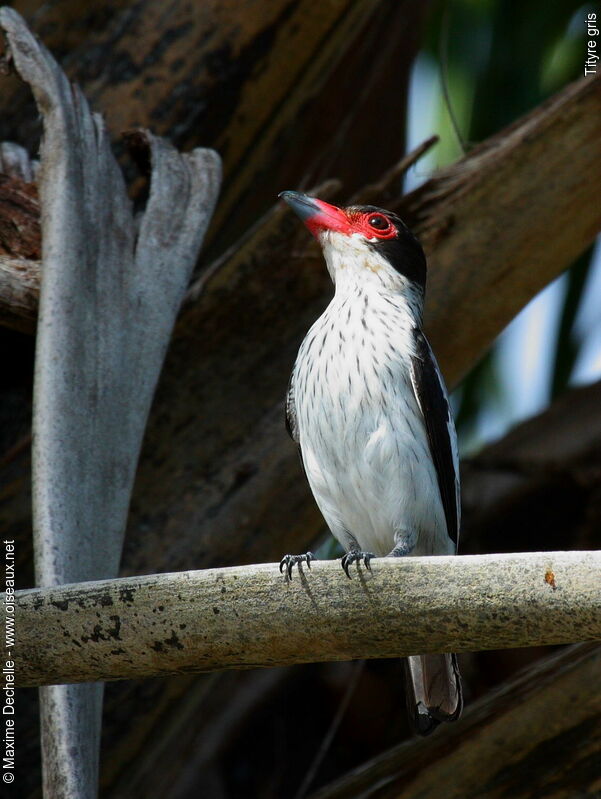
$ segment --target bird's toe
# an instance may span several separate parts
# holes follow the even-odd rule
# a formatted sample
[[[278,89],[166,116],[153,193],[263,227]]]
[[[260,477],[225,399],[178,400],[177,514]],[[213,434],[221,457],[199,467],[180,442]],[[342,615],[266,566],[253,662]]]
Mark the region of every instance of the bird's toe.
[[[370,566],[371,559],[375,557],[373,553],[361,551],[352,551],[347,553],[342,557],[341,564],[348,578],[351,579],[349,568],[353,563],[362,561],[367,569],[371,571],[371,564]]]
[[[299,565],[304,562],[307,563],[308,568],[311,569],[311,561],[316,559],[313,553],[307,552],[308,553],[296,555],[286,554],[281,560],[279,566],[280,573],[283,573],[285,568],[289,580],[292,580],[292,573],[294,565]]]

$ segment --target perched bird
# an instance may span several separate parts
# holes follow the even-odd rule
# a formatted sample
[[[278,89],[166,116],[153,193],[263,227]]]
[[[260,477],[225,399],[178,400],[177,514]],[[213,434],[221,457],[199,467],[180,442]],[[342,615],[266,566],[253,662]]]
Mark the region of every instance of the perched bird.
[[[348,577],[351,563],[362,561],[368,569],[373,556],[456,554],[460,516],[458,458],[454,424],[443,379],[421,325],[426,281],[426,260],[420,244],[397,215],[373,206],[338,207],[297,192],[285,191],[279,196],[293,209],[320,243],[335,290],[333,299],[302,341],[290,380],[286,403],[287,428],[299,449],[310,489],[331,531],[346,551],[341,563]],[[456,721],[462,710],[462,688],[455,654],[411,656],[406,661],[408,707],[415,731],[426,736],[442,721]],[[314,555],[286,555],[279,566],[291,575],[294,564],[312,561]]]

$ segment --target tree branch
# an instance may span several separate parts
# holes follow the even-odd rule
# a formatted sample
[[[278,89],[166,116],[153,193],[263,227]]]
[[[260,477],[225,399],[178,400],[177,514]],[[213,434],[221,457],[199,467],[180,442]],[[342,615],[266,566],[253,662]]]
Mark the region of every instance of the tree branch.
[[[310,572],[295,573],[291,583],[280,575],[276,563],[112,580],[17,592],[16,627],[19,631],[19,685],[152,677],[233,668],[263,667],[307,662],[402,656],[419,652],[462,651],[601,640],[601,552],[555,552],[502,555],[384,559],[373,561],[371,573],[361,568],[348,581],[337,562],[315,562]]]

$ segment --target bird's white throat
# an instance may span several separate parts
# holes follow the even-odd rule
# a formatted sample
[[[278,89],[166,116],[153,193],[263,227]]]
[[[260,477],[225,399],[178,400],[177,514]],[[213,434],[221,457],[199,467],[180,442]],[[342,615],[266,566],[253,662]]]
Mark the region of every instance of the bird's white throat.
[[[394,269],[390,262],[370,245],[374,242],[360,234],[349,235],[327,230],[320,233],[319,238],[328,270],[338,294],[354,293],[358,287],[367,290],[374,288],[389,294],[404,297],[411,307],[412,313],[417,313],[420,321],[423,307],[423,291],[411,281]]]

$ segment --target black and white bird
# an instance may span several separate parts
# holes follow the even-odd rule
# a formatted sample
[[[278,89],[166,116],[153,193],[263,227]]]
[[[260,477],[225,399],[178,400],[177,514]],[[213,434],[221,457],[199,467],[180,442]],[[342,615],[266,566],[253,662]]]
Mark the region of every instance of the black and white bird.
[[[331,303],[310,329],[302,343],[291,376],[286,403],[287,428],[299,448],[309,485],[329,528],[347,552],[341,561],[348,577],[350,564],[361,560],[368,569],[373,556],[456,554],[460,519],[458,456],[455,429],[444,382],[422,327],[427,262],[419,242],[396,214],[371,206],[338,207],[300,193],[288,191],[280,195],[319,241],[336,291]],[[426,736],[442,721],[456,721],[462,710],[462,688],[455,654],[413,656],[406,660],[409,709],[415,731]],[[290,572],[296,563],[313,559],[313,555],[286,555],[280,566]]]

